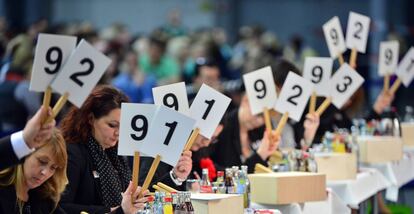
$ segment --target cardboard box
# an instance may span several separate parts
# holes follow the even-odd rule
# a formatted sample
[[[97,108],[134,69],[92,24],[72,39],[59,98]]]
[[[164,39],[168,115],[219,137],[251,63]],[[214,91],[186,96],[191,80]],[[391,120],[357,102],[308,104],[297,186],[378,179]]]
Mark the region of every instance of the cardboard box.
[[[404,145],[413,146],[414,146],[414,123],[412,122],[410,123],[401,123],[402,138]]]
[[[359,151],[360,158],[359,161],[363,163],[382,163],[401,160],[403,155],[403,143],[401,137],[381,136],[366,136],[362,137],[358,137]]]
[[[339,180],[356,179],[357,171],[357,159],[356,154],[352,153],[316,153],[315,158],[317,165],[318,173],[326,174],[326,180]]]
[[[258,203],[278,205],[281,204],[300,203],[312,201],[318,201],[325,200],[327,196],[326,189],[326,175],[318,173],[296,172],[281,172],[277,173],[255,174],[248,174],[251,185],[251,201]]]
[[[229,214],[237,214],[244,213],[244,206],[243,195],[231,194],[219,194],[199,193],[191,194],[191,199],[195,213],[200,214],[218,214],[222,213]]]

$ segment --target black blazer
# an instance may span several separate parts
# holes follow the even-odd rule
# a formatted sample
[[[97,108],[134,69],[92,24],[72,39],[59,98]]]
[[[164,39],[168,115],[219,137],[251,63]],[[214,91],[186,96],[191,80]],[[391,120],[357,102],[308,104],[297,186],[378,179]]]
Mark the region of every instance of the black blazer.
[[[67,143],[68,162],[67,169],[67,175],[69,182],[64,192],[60,201],[60,206],[68,213],[80,213],[81,211],[85,211],[91,214],[94,213],[109,213],[111,208],[103,206],[103,200],[100,186],[99,177],[95,178],[94,173],[95,169],[92,158],[89,153],[84,143]],[[124,213],[121,207],[110,213],[114,213],[120,214]]]
[[[41,194],[37,193],[36,189],[34,189],[29,191],[29,201],[31,213],[36,214],[46,214],[53,213],[58,214],[67,213],[58,206],[54,210],[54,204],[52,200],[43,198]],[[14,186],[8,186],[6,187],[0,187],[0,213],[19,213],[19,209],[17,205],[17,199],[16,192]]]
[[[110,212],[110,207],[106,207],[103,205],[99,179],[94,177],[93,173],[95,170],[92,158],[89,154],[85,144],[81,143],[67,143],[68,162],[67,169],[67,175],[69,182],[62,196],[60,203],[62,208],[69,213],[80,213],[81,211],[85,211],[89,213],[106,213]]]
[[[241,149],[240,136],[239,124],[238,115],[238,109],[235,109],[227,115],[223,123],[224,127],[217,139],[217,143],[213,144],[209,146],[211,157],[216,166],[216,170],[222,170],[225,168],[234,166],[247,165],[249,173],[253,173],[255,164],[259,163],[267,166],[267,162],[260,157],[254,150],[252,155],[243,162],[241,158],[242,153]],[[248,132],[249,138],[252,142],[262,139],[264,131],[264,126],[259,128]]]
[[[2,170],[18,164],[19,164],[19,160],[14,151],[12,147],[10,136],[6,136],[8,137],[1,138],[0,141],[0,170]]]

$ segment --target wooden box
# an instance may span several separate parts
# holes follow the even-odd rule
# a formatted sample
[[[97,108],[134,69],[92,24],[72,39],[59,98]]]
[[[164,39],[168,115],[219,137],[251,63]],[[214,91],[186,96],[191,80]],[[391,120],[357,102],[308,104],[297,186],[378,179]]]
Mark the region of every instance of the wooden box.
[[[318,173],[326,174],[326,180],[339,180],[356,179],[357,169],[357,159],[356,154],[352,153],[316,153],[315,158],[317,165]]]
[[[251,174],[248,175],[251,185],[251,200],[256,203],[271,204],[276,205],[280,204],[299,203],[325,200],[327,196],[326,189],[326,175],[318,173],[294,172],[281,172],[277,173]]]
[[[358,137],[359,151],[360,158],[359,161],[363,163],[381,163],[401,160],[403,153],[403,143],[401,137],[383,136],[366,136],[362,137]]]
[[[413,146],[414,146],[414,123],[412,122],[410,123],[401,123],[402,138],[404,145]]]
[[[218,214],[222,213],[229,214],[237,214],[244,213],[244,206],[243,195],[231,194],[221,194],[199,193],[191,194],[191,199],[195,213],[200,214]]]

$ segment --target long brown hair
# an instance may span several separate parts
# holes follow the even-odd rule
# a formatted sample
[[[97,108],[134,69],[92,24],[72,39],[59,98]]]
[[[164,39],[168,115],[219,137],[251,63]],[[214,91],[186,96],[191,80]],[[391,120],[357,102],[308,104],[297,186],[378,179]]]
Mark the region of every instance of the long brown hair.
[[[48,149],[53,155],[55,160],[58,167],[52,176],[37,188],[41,196],[48,199],[53,200],[55,209],[57,205],[68,181],[66,174],[67,162],[67,154],[65,142],[63,137],[61,133],[58,129],[54,128],[51,138],[41,147],[31,154],[32,155],[38,151],[44,149]],[[23,185],[25,185],[25,180],[23,168],[24,162],[16,166],[6,169],[0,172],[0,186],[7,186],[14,185],[16,190],[17,201],[21,214],[24,202],[18,197],[24,195]],[[26,159],[30,157],[29,155]]]
[[[60,127],[63,133],[63,135],[67,143],[79,143],[86,142],[88,137],[92,134],[91,116],[96,119],[98,119],[108,114],[113,110],[121,107],[121,103],[129,101],[127,97],[121,92],[115,88],[111,86],[107,85],[98,86],[93,90],[84,103],[79,109],[74,106],[70,109],[68,113],[61,122]]]

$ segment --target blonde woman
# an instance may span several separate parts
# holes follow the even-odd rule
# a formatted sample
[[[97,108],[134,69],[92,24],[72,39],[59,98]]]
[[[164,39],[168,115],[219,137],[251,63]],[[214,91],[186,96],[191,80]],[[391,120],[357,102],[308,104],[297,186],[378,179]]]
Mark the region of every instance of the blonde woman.
[[[18,213],[22,214],[39,213],[66,213],[57,206],[62,192],[63,192],[68,181],[66,176],[67,156],[66,148],[64,139],[59,130],[54,129],[51,136],[46,143],[24,159],[19,165],[6,169],[0,172],[0,213]]]

